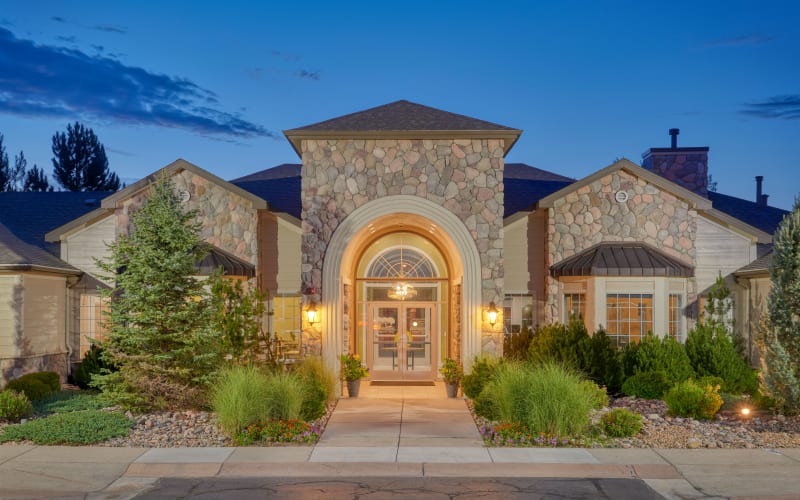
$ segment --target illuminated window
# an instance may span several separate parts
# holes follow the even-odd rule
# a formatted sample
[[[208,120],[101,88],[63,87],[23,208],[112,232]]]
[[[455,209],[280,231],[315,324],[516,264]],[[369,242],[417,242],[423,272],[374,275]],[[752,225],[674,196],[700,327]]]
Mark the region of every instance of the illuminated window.
[[[532,304],[532,296],[521,294],[507,294],[504,298],[503,315],[504,331],[506,334],[517,333],[533,327],[532,320],[533,305]]]
[[[375,278],[395,278],[399,277],[412,278],[428,278],[437,277],[438,273],[436,268],[432,261],[425,255],[415,249],[399,246],[401,247],[392,248],[387,250],[374,259],[367,270],[366,277]]]
[[[586,298],[584,293],[569,293],[564,295],[563,323],[565,324],[569,322],[573,317],[586,319]]]
[[[607,332],[609,337],[616,342],[617,346],[624,346],[631,342],[636,342],[653,329],[653,294],[607,294],[606,299],[606,308]]]
[[[683,336],[682,324],[683,302],[683,294],[669,294],[668,328],[668,335],[678,341],[681,341]]]

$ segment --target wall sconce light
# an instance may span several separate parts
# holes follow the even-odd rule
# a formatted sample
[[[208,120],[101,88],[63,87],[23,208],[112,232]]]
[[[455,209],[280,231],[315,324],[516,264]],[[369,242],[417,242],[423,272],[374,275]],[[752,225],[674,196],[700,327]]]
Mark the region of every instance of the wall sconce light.
[[[306,311],[307,320],[309,324],[314,325],[318,320],[318,313],[317,308],[315,302],[311,302],[308,307]]]
[[[489,307],[487,311],[488,320],[489,324],[493,327],[497,321],[498,311],[494,302],[490,302]]]

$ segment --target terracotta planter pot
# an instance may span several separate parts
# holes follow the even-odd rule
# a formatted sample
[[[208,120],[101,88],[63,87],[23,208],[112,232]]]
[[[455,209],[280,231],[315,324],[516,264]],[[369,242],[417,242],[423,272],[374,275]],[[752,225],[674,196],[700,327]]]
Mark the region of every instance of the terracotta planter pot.
[[[349,397],[353,398],[358,397],[360,386],[360,380],[346,380],[348,393]]]
[[[449,398],[453,398],[457,397],[459,384],[457,383],[450,383],[446,382],[445,384],[447,395]]]

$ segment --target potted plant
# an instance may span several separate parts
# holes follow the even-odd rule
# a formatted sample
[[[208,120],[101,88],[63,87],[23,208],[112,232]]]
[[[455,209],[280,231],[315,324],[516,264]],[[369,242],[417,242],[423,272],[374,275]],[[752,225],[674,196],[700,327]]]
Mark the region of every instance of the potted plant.
[[[347,383],[348,393],[349,397],[357,397],[359,392],[360,384],[360,380],[368,375],[369,373],[368,369],[363,365],[360,356],[357,354],[347,353],[340,356],[342,367],[342,374]]]
[[[440,370],[446,384],[447,396],[454,399],[457,395],[459,384],[464,375],[463,368],[460,362],[450,358],[446,358],[443,365]]]

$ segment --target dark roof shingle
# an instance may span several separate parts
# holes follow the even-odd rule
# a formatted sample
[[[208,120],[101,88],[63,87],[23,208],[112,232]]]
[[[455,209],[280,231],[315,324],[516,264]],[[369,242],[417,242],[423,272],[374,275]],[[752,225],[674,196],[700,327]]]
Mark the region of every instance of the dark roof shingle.
[[[754,202],[715,192],[709,192],[708,196],[712,203],[714,208],[767,233],[773,235],[785,215],[789,213],[785,210],[770,206],[760,205]]]
[[[0,223],[0,269],[24,271],[31,270],[44,270],[76,275],[81,273],[78,269],[40,248],[25,242],[9,230],[4,224]]]

